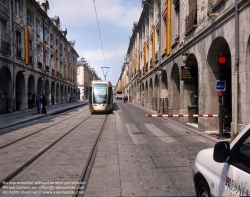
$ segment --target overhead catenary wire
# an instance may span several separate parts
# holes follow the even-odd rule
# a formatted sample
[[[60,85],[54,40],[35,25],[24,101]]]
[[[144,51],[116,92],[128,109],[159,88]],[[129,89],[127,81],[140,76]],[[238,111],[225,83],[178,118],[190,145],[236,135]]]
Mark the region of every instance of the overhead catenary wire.
[[[93,0],[95,9],[96,16],[98,28],[100,40],[102,49],[103,56],[105,65],[106,68],[106,62],[104,52],[102,40],[100,28],[99,23],[97,12],[96,7],[95,0]]]

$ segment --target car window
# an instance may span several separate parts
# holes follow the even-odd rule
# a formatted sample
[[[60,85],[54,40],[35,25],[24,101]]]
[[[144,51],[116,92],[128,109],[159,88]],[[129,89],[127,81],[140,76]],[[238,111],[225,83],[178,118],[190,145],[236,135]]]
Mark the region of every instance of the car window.
[[[248,173],[250,173],[250,131],[249,129],[243,137],[242,135],[242,137],[236,145],[233,151],[233,154],[231,158],[233,160],[231,160],[233,165]]]
[[[244,141],[240,147],[239,162],[239,164],[244,166],[250,169],[250,136],[248,136],[248,138]]]

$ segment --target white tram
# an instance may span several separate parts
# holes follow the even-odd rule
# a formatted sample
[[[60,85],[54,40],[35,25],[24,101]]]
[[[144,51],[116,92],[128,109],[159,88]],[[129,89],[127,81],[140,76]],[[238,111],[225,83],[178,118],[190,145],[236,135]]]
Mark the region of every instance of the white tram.
[[[111,82],[107,81],[92,81],[91,85],[89,89],[89,109],[91,113],[96,113],[100,112],[105,113],[113,113],[113,93],[112,86]]]

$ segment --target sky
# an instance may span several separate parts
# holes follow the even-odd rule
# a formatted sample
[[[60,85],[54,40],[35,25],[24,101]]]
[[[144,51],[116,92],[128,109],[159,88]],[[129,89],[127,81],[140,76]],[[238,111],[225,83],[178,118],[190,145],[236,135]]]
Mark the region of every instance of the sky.
[[[133,23],[138,22],[142,9],[140,0],[48,0],[50,8],[47,13],[49,17],[59,16],[61,24],[61,29],[67,29],[67,35],[66,37],[68,41],[75,41],[75,47],[74,47],[80,58],[84,57],[88,61],[89,65],[95,69],[99,77],[104,80],[106,74],[106,80],[110,80],[113,86],[117,84],[121,69],[123,65],[124,58],[127,52],[129,44],[129,38],[132,34]],[[100,67],[111,67],[108,69]],[[99,19],[97,24],[97,17]],[[99,30],[98,28],[98,24],[99,23]]]

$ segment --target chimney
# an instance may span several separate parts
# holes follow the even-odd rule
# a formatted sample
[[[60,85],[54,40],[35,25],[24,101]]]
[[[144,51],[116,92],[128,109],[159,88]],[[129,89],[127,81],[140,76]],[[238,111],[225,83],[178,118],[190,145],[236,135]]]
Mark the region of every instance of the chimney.
[[[38,3],[43,11],[47,14],[47,10],[51,9],[49,8],[49,4],[48,0],[42,0],[39,2]]]
[[[67,33],[67,29],[62,29],[62,33],[65,38],[66,38]]]
[[[75,41],[69,41],[69,42],[74,49],[75,43]]]

